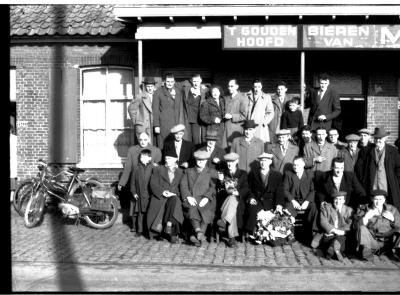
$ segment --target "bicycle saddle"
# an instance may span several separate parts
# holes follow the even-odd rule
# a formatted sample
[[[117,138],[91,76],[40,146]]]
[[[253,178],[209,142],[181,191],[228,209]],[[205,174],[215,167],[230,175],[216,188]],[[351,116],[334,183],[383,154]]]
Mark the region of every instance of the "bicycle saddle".
[[[80,168],[74,167],[69,167],[69,170],[72,172],[82,173],[86,171],[85,170]]]

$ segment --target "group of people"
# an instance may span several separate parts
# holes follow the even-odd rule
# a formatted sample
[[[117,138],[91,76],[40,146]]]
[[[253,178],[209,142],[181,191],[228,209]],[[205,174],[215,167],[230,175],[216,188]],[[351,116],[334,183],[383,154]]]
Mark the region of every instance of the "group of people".
[[[327,257],[342,260],[345,252],[356,251],[362,259],[373,260],[373,254],[387,252],[398,260],[400,253],[400,155],[396,148],[386,143],[389,133],[378,126],[372,134],[367,128],[346,136],[346,143],[339,141],[339,130],[332,128],[332,122],[340,113],[340,103],[338,94],[329,87],[329,78],[323,74],[319,80],[320,88],[311,90],[304,105],[310,107],[308,124],[304,125],[298,98],[287,98],[285,82],[278,83],[276,96],[263,93],[261,80],[254,80],[253,89],[247,93],[239,93],[237,80],[233,79],[228,82],[229,95],[224,96],[219,86],[203,87],[200,75],[193,75],[190,85],[176,87],[173,75],[167,74],[164,85],[155,91],[154,79],[145,79],[145,92],[131,103],[129,110],[139,143],[129,149],[124,169],[118,185],[118,190],[130,183],[132,224],[131,231],[156,239],[165,238],[176,244],[182,236],[193,245],[202,246],[208,226],[216,226],[220,234],[225,235],[228,247],[237,247],[237,236],[250,236],[256,231],[258,211],[265,210],[280,212],[284,209],[302,220],[302,232],[296,238],[309,245],[317,252],[322,250]]]

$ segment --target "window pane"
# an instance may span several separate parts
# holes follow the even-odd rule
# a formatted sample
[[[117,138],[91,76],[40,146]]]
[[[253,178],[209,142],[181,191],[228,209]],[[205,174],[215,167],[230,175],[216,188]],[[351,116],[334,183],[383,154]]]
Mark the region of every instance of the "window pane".
[[[106,153],[106,141],[105,130],[99,130],[95,131],[91,130],[83,130],[83,155],[86,160],[98,162],[103,162],[104,157]]]
[[[84,102],[83,104],[82,115],[82,127],[85,129],[106,129],[105,116],[105,102]]]
[[[130,102],[125,100],[123,101],[114,101],[109,104],[109,106],[110,106],[108,110],[107,115],[109,119],[109,127],[113,129],[121,129],[129,127],[133,127],[128,113],[128,106]]]
[[[111,99],[124,98],[133,99],[133,74],[132,70],[122,69],[110,69],[108,73],[107,82],[108,97]]]
[[[127,152],[130,146],[134,145],[134,129],[126,129],[124,130],[112,130],[110,135],[112,139],[114,152],[116,156],[121,157],[125,157],[127,156]]]
[[[82,85],[83,89],[82,93],[84,100],[91,99],[106,99],[106,68],[100,69],[85,70],[83,73],[83,81]]]

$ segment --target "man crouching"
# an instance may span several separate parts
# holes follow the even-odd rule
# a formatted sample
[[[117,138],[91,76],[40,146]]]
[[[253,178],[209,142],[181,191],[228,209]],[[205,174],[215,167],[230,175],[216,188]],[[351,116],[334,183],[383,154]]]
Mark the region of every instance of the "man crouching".
[[[212,223],[215,215],[216,205],[216,198],[215,200],[216,190],[217,172],[212,168],[205,167],[210,154],[206,151],[196,151],[194,155],[196,163],[195,167],[187,169],[180,185],[180,189],[183,203],[185,217],[189,219],[193,230],[190,236],[190,241],[196,246],[200,247],[202,242],[205,238],[204,234],[207,228],[208,224]]]

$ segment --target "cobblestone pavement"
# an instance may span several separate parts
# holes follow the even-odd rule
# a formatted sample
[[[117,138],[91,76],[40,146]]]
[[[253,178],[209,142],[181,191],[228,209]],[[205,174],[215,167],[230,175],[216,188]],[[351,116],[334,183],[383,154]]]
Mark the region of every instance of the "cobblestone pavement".
[[[297,242],[293,244],[280,247],[271,247],[267,245],[254,245],[250,243],[239,243],[238,248],[228,248],[224,243],[206,242],[199,248],[184,243],[172,244],[166,241],[160,241],[148,240],[143,237],[135,237],[129,230],[128,226],[122,223],[120,218],[110,229],[98,230],[88,227],[83,224],[76,226],[73,221],[65,219],[54,213],[46,213],[43,222],[40,226],[30,229],[26,228],[22,218],[11,207],[11,236],[12,262],[48,262],[61,263],[109,264],[125,265],[132,264],[139,265],[152,264],[220,266],[251,266],[304,268],[373,269],[400,270],[400,263],[392,260],[385,256],[375,256],[374,262],[361,261],[356,258],[345,258],[344,262],[322,258],[315,255],[310,248]]]

